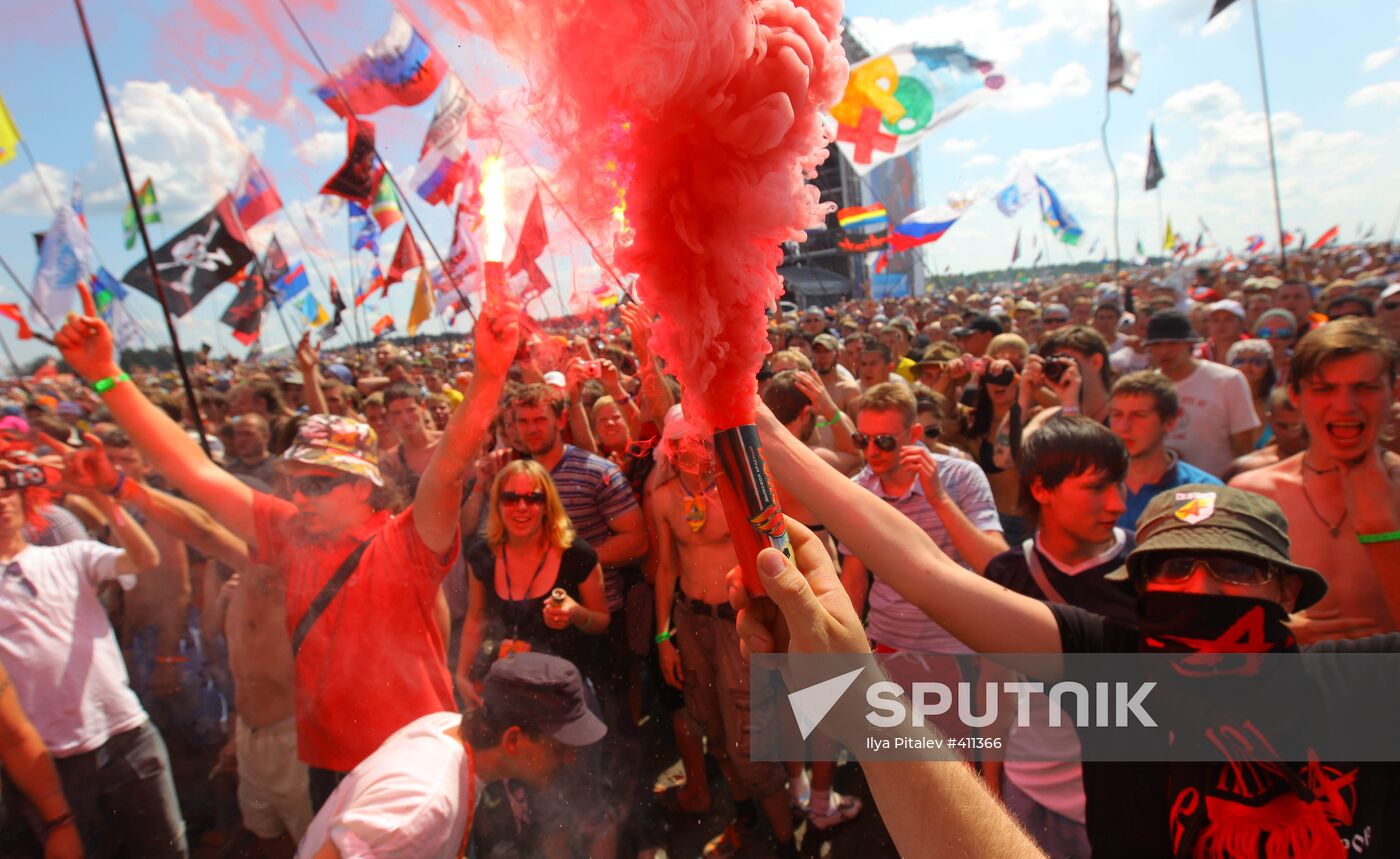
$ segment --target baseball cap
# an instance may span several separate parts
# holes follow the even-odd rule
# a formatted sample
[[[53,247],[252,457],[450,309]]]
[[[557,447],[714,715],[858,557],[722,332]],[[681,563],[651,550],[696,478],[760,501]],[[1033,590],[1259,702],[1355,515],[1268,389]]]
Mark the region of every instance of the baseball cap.
[[[353,373],[348,366],[342,363],[333,363],[326,368],[327,373],[335,378],[343,384],[350,385],[354,385],[354,377]]]
[[[943,362],[956,361],[961,354],[957,348],[951,344],[946,342],[932,343],[923,353],[916,366],[925,366]]]
[[[1228,312],[1243,320],[1246,314],[1244,308],[1238,301],[1231,299],[1224,299],[1211,303],[1207,308],[1207,316],[1212,315],[1217,312]]]
[[[559,371],[550,371],[543,374],[543,380],[545,384],[560,388],[567,388],[567,381],[565,375]]]
[[[1199,340],[1191,325],[1189,317],[1181,310],[1169,309],[1154,314],[1149,320],[1146,340],[1147,344],[1158,342],[1194,342]]]
[[[840,350],[841,344],[839,340],[833,335],[826,333],[822,333],[813,338],[812,344],[814,348],[819,348],[835,352]]]
[[[951,333],[951,337],[965,337],[975,333],[988,333],[995,336],[1003,333],[1003,328],[996,320],[989,316],[983,315],[977,315],[958,328],[954,329]]]
[[[369,425],[353,419],[336,415],[318,414],[308,417],[298,430],[292,445],[284,453],[278,464],[297,462],[335,469],[366,478],[379,487],[384,485],[378,466],[377,435]]]
[[[607,733],[606,725],[586,707],[582,678],[577,668],[567,659],[538,652],[525,652],[494,661],[484,681],[483,704],[489,718],[498,725],[519,727],[530,732],[547,735],[568,746],[586,746],[600,741]]]
[[[1226,486],[1199,484],[1188,484],[1161,492],[1150,501],[1138,521],[1137,544],[1126,560],[1126,567],[1105,577],[1117,581],[1141,577],[1148,559],[1161,553],[1226,552],[1269,562],[1298,577],[1303,583],[1293,610],[1301,611],[1319,602],[1329,589],[1326,580],[1317,570],[1291,562],[1287,521],[1278,505],[1262,495]]]

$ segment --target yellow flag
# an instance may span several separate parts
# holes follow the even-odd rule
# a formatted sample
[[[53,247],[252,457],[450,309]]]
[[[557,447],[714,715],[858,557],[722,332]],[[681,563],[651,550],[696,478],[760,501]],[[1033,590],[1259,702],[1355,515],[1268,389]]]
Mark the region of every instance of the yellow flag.
[[[1167,217],[1166,230],[1164,238],[1163,249],[1170,251],[1175,250],[1176,238],[1171,222],[1170,217]]]
[[[419,268],[418,280],[413,303],[407,325],[408,336],[414,336],[420,324],[430,318],[433,308],[431,292],[425,265]]]
[[[0,98],[0,164],[6,163],[15,157],[20,139],[19,133],[10,116],[2,98]]]

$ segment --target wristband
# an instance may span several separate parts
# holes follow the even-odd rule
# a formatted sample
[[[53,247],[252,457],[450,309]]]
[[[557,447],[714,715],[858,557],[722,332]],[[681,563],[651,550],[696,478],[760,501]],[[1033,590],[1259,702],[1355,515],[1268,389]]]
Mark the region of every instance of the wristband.
[[[118,375],[100,379],[92,384],[92,390],[99,395],[104,394],[120,383],[131,381],[128,373],[124,372]]]
[[[840,422],[842,417],[842,412],[838,409],[832,419],[825,421],[818,421],[816,425],[819,428],[825,428],[833,426]]]
[[[46,841],[56,830],[75,822],[75,816],[71,809],[56,817],[42,822],[43,837]]]
[[[117,481],[113,487],[107,491],[108,495],[114,498],[119,497],[127,481],[127,475],[123,472],[119,472],[119,476]]]
[[[1077,416],[1081,414],[1081,409],[1077,406],[1061,406],[1061,414],[1069,416]]]
[[[674,635],[672,631],[668,630],[658,634],[654,638],[655,643],[658,645],[672,639]]]
[[[1393,531],[1371,534],[1357,534],[1357,541],[1362,544],[1374,544],[1400,541],[1400,530],[1393,530]]]
[[[158,664],[181,664],[186,663],[189,661],[188,657],[178,656],[156,656],[155,659]]]
[[[620,399],[615,399],[614,401],[617,406],[621,407],[626,405],[632,402],[634,398],[633,396],[629,394]]]

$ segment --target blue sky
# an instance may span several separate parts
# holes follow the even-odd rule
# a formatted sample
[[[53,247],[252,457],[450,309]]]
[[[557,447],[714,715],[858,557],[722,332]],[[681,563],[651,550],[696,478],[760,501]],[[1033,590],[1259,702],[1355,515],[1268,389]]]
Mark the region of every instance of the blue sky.
[[[315,82],[310,60],[284,17],[255,21],[245,8],[229,4],[244,25],[272,27],[287,47],[212,34],[180,2],[134,0],[120,4],[90,4],[89,15],[136,178],[154,175],[166,223],[152,227],[157,244],[207,209],[234,178],[246,147],[257,153],[275,179],[309,251],[282,216],[254,237],[264,242],[274,228],[286,247],[344,285],[354,281],[342,216],[327,220],[323,242],[300,215],[344,155],[343,125],[308,93]],[[930,254],[938,269],[971,270],[1005,266],[1019,226],[1025,254],[1041,230],[1031,209],[1009,222],[991,201],[1022,161],[1039,170],[1087,232],[1079,252],[1053,247],[1050,262],[1083,258],[1096,238],[1111,243],[1111,191],[1098,135],[1104,104],[1106,3],[1101,0],[978,0],[964,4],[853,0],[846,7],[855,29],[878,50],[911,40],[939,44],[957,41],[1000,66],[1012,82],[997,98],[942,128],[920,148],[925,204],[972,192],[978,201]],[[1126,257],[1139,237],[1149,246],[1159,242],[1156,196],[1142,191],[1148,124],[1154,121],[1167,177],[1160,188],[1163,214],[1192,239],[1203,217],[1220,243],[1239,250],[1247,233],[1271,234],[1273,221],[1256,61],[1247,0],[1205,25],[1209,0],[1121,0],[1126,46],[1142,52],[1142,80],[1134,95],[1114,93],[1109,138],[1122,186],[1120,241]],[[1262,0],[1262,12],[1286,226],[1316,235],[1336,222],[1349,240],[1363,222],[1388,235],[1399,201],[1394,142],[1400,97],[1400,11],[1396,5],[1356,0]],[[26,22],[0,36],[0,90],[52,193],[66,196],[72,178],[80,179],[95,243],[108,269],[120,276],[139,256],[123,249],[120,222],[125,195],[73,10],[67,3],[14,0],[10,20]],[[36,263],[30,233],[45,229],[52,217],[33,173],[22,156],[0,168],[0,254],[28,281]],[[329,64],[339,66],[384,32],[392,7],[367,1],[309,4],[304,20]],[[519,84],[485,44],[462,38],[411,3],[467,87],[484,96]],[[375,114],[381,153],[406,180],[432,111],[432,99],[414,109],[390,108]],[[242,352],[217,321],[235,291],[225,285],[179,324],[185,342]],[[586,250],[557,216],[550,217],[553,257],[543,263],[569,289],[577,259],[581,284],[592,285]],[[419,202],[417,208],[444,254],[450,230],[448,211]],[[510,174],[512,212],[523,215],[535,182],[517,163]],[[156,342],[164,342],[155,303],[139,296],[132,303]],[[413,290],[403,284],[378,311],[405,318]],[[270,347],[285,342],[280,327],[269,320],[263,337]],[[0,278],[0,301],[21,300],[12,284]],[[41,353],[43,347],[26,343],[16,349],[22,359]],[[247,99],[228,86],[246,76]],[[535,162],[548,167],[548,154],[531,149]],[[313,289],[326,302],[323,283],[313,275]]]

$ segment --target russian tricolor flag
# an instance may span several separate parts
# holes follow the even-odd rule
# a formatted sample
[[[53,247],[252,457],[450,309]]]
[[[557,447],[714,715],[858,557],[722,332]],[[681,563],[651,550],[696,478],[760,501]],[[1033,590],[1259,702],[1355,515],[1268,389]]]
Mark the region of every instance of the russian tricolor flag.
[[[1247,244],[1245,248],[1246,253],[1252,255],[1257,253],[1264,247],[1266,240],[1262,235],[1252,235],[1247,238]]]
[[[340,116],[369,114],[391,105],[410,106],[418,104],[430,97],[448,70],[446,63],[413,28],[409,21],[396,11],[385,36],[370,46],[352,63],[316,89],[316,95]]]
[[[935,242],[941,238],[959,218],[959,214],[944,207],[935,207],[919,210],[909,215],[897,226],[890,231],[889,238],[889,246],[896,252],[902,252],[914,247]]]
[[[417,194],[430,204],[451,204],[454,192],[461,183],[471,162],[470,156],[465,150],[455,159],[435,147],[429,147],[413,176],[413,182]]]

